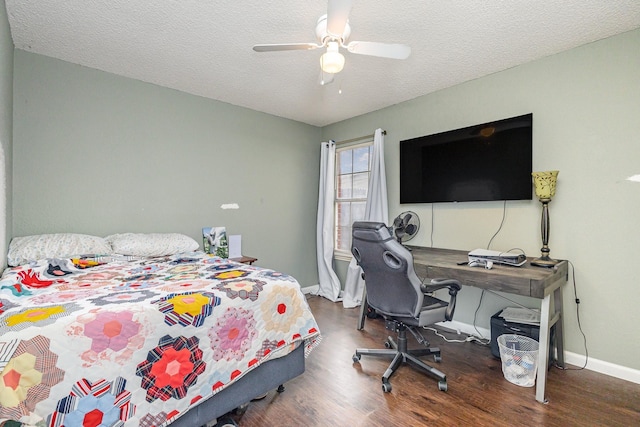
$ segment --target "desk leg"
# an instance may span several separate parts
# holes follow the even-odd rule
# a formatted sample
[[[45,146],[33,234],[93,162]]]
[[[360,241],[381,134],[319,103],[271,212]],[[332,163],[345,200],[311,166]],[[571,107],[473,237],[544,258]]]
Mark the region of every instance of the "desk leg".
[[[555,345],[557,354],[556,355],[556,359],[558,366],[565,368],[564,355],[564,346],[563,323],[563,319],[562,310],[564,306],[563,301],[562,289],[559,288],[554,291],[554,302],[555,310],[559,315],[555,325]]]
[[[541,308],[541,320],[539,332],[539,353],[536,384],[536,401],[543,403],[547,403],[545,399],[545,391],[550,339],[550,327],[549,323],[550,317],[550,312],[551,294],[547,294],[542,301]]]
[[[558,363],[564,366],[562,315],[562,289],[558,286],[546,295],[542,301],[541,308],[541,317],[539,343],[539,352],[538,367],[536,385],[536,401],[543,403],[549,403],[545,398],[546,379],[549,363],[549,359],[550,337],[551,329],[555,324],[555,339]]]
[[[363,287],[363,293],[360,308],[359,316],[357,326],[357,330],[362,330],[364,327],[368,306],[367,299],[366,287]]]

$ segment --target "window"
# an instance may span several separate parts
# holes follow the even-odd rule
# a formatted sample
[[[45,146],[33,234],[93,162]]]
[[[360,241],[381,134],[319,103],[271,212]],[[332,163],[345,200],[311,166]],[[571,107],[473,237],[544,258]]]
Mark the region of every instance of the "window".
[[[336,257],[351,259],[351,231],[353,222],[364,219],[370,175],[373,140],[366,143],[336,149],[335,206],[335,217],[334,252]]]

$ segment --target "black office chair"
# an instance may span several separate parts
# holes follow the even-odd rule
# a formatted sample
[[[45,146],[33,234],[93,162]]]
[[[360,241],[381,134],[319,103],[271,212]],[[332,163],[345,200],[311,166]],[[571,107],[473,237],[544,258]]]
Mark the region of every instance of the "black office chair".
[[[352,252],[357,262],[363,271],[368,304],[380,315],[385,318],[385,327],[397,333],[397,343],[389,336],[385,343],[386,349],[356,349],[353,359],[354,363],[358,363],[362,355],[394,358],[382,377],[382,388],[385,393],[391,391],[390,377],[402,363],[406,363],[438,379],[438,388],[443,391],[447,390],[446,374],[428,365],[417,357],[432,354],[436,362],[441,362],[440,348],[424,348],[408,350],[406,330],[409,330],[420,343],[428,347],[428,343],[416,328],[452,319],[455,307],[457,293],[461,288],[458,281],[450,279],[435,279],[424,285],[414,271],[413,258],[409,250],[393,238],[389,229],[385,224],[377,222],[354,222],[352,229]],[[450,301],[446,302],[428,294],[443,288],[449,288]]]

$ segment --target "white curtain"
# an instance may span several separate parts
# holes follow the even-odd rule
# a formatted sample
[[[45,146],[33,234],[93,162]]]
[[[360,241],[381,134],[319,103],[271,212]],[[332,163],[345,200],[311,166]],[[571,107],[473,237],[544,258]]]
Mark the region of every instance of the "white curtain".
[[[341,285],[339,280],[333,268],[333,264],[334,242],[333,238],[334,228],[334,205],[335,157],[336,148],[334,141],[330,141],[321,143],[321,156],[317,223],[317,258],[319,282],[319,286],[318,295],[322,296],[334,302],[339,300]]]
[[[386,179],[384,160],[384,136],[381,129],[377,129],[374,134],[374,139],[367,199],[364,220],[382,222],[388,225],[388,207]],[[352,308],[361,305],[364,288],[364,281],[361,277],[361,269],[352,257],[348,268],[343,299],[343,306],[346,308]]]

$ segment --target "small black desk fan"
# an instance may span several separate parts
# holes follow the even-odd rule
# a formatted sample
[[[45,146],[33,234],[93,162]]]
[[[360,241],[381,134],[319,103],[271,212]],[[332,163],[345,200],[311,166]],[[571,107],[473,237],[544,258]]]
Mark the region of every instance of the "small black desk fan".
[[[418,216],[415,212],[409,211],[405,211],[396,217],[393,222],[392,227],[393,234],[399,243],[403,244],[414,237],[417,233],[420,227],[420,221]]]

